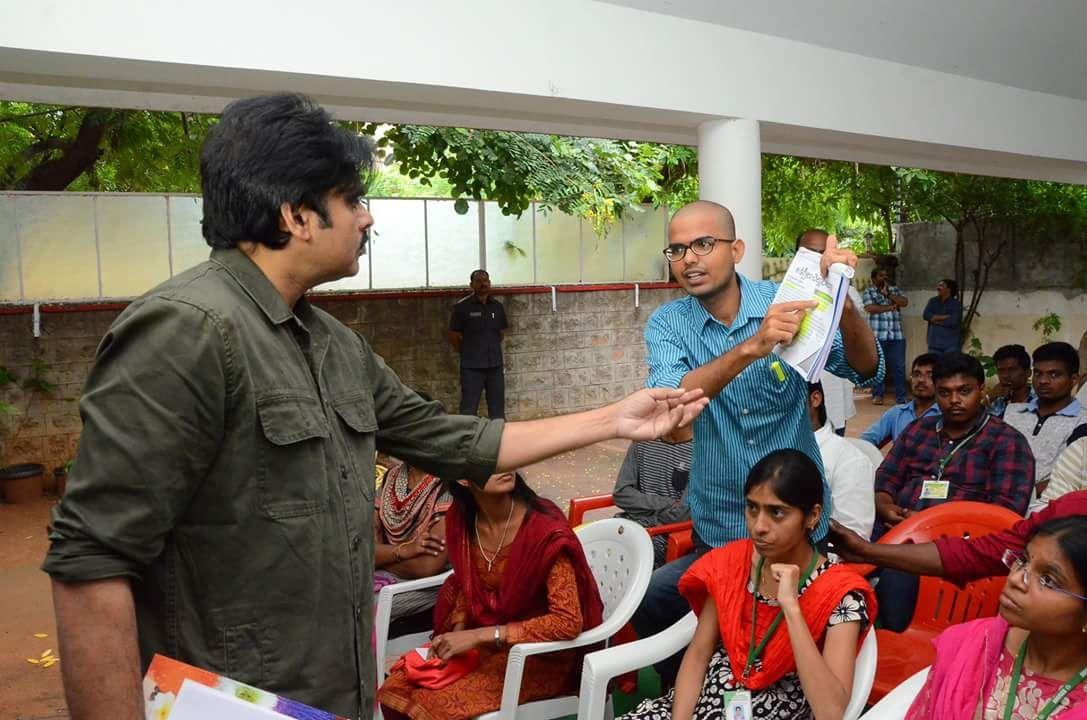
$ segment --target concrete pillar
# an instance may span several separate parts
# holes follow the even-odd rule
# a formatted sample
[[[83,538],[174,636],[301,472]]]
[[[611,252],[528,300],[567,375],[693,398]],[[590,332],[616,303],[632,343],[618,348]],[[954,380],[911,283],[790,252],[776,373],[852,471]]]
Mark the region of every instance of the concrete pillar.
[[[698,126],[700,198],[724,204],[732,211],[736,224],[737,236],[745,241],[746,252],[738,267],[739,272],[751,279],[762,279],[761,170],[761,141],[758,121],[738,118],[707,121]]]

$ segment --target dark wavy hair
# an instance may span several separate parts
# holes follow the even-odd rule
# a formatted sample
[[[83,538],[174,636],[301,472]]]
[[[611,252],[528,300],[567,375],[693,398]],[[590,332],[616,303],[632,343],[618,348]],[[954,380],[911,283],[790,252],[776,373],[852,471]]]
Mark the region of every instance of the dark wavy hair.
[[[326,228],[329,222],[327,201],[330,194],[342,195],[350,204],[359,201],[367,190],[372,172],[372,149],[369,141],[334,125],[330,114],[309,98],[295,92],[242,99],[227,105],[218,123],[210,130],[201,153],[203,208],[202,234],[209,245],[216,248],[233,248],[243,241],[257,242],[272,248],[283,248],[291,237],[279,227],[281,205],[286,202],[293,208],[305,207],[316,212]]]

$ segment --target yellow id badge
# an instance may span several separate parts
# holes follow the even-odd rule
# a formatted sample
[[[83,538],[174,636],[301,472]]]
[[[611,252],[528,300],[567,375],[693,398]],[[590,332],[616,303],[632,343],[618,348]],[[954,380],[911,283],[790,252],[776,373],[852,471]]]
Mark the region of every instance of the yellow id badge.
[[[949,495],[949,489],[950,485],[949,481],[941,480],[929,480],[923,482],[922,490],[920,496],[920,500],[946,500]]]
[[[726,691],[723,698],[725,711],[724,720],[753,720],[751,692],[747,690],[736,690],[732,691]]]

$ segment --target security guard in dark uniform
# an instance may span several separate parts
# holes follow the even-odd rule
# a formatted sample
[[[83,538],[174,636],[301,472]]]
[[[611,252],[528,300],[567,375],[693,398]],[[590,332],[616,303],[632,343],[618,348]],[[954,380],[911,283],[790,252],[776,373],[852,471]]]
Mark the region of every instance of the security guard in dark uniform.
[[[470,286],[473,292],[455,305],[451,315],[448,334],[450,343],[460,355],[461,397],[459,412],[463,414],[475,414],[482,394],[485,388],[489,418],[504,418],[504,379],[501,343],[508,325],[503,304],[490,297],[490,280],[487,271],[479,269],[470,274]]]

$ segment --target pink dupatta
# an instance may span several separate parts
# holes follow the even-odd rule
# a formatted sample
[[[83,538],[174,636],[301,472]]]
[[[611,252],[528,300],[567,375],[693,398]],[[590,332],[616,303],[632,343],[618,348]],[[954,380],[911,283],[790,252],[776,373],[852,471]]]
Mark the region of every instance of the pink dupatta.
[[[1003,618],[996,616],[977,620],[948,628],[935,639],[936,657],[924,686],[905,716],[905,720],[974,720],[979,703],[987,699],[992,690],[1002,649],[1009,626]],[[1056,716],[1061,720],[1087,720],[1087,707],[1071,707]]]

